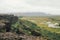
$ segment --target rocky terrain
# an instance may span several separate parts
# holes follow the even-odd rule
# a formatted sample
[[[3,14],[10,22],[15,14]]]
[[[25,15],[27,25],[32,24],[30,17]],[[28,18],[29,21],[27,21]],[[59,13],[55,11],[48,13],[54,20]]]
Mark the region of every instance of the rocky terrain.
[[[13,32],[11,28],[11,25],[16,23],[18,21],[18,17],[13,15],[10,15],[6,14],[8,15],[3,14],[5,15],[0,15],[0,40],[41,40],[41,39],[40,35],[39,37],[30,35],[25,34],[24,32],[20,30],[21,31],[15,32]],[[19,32],[19,34],[17,33]],[[24,25],[23,24],[23,26],[24,26]]]
[[[45,32],[51,33],[46,30],[44,30],[38,27],[36,24],[26,20],[23,20],[19,19],[19,17],[12,15],[5,14],[7,15],[3,14],[5,15],[0,15],[0,40],[54,40],[48,37],[50,36],[46,36],[47,34]],[[55,39],[54,36],[53,38]],[[46,34],[46,35],[45,36],[45,34]],[[52,33],[52,35],[53,35],[53,34]]]

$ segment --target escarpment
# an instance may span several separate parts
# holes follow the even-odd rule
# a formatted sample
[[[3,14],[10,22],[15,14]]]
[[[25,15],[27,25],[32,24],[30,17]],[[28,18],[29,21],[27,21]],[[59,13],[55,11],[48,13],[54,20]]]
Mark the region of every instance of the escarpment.
[[[2,14],[4,15],[0,15],[0,29],[6,29],[6,32],[8,32],[12,29],[11,28],[12,23],[15,23],[18,19],[18,17],[13,15],[6,15]]]

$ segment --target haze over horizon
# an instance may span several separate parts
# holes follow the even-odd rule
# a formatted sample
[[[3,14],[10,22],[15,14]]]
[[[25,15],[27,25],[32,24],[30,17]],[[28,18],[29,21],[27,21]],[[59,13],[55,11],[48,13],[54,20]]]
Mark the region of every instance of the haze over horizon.
[[[44,12],[44,13],[56,15],[60,15],[60,0],[0,0],[0,13],[13,13],[26,12]]]

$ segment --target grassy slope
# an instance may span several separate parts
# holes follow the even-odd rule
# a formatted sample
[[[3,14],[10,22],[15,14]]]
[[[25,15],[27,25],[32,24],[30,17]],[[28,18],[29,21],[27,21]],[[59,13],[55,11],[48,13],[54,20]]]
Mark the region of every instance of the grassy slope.
[[[47,25],[44,24],[41,24],[42,22],[45,22],[45,21],[52,21],[54,23],[54,22],[58,22],[54,20],[54,21],[51,19],[46,17],[23,17],[22,19],[30,21],[36,23],[39,26],[47,30],[52,32],[55,32],[55,33],[60,33],[60,28],[49,28]],[[59,17],[53,17],[53,18],[55,18],[55,19],[59,19]],[[52,17],[51,17],[52,18]]]
[[[60,37],[60,34],[57,34],[57,31],[55,32],[55,29],[52,28],[48,28],[47,25],[39,24],[39,23],[43,21],[40,21],[40,22],[39,21],[37,22],[37,21],[30,21],[33,19],[35,20],[35,18],[30,19],[29,17],[28,18],[22,18],[20,21],[26,25],[28,25],[29,29],[34,30],[34,31],[37,31],[39,34],[41,34],[41,36],[43,36],[44,38],[50,39],[50,40],[60,40],[59,36]],[[26,34],[28,32],[30,33],[28,30],[26,30]],[[36,23],[37,25],[33,26]],[[33,33],[34,35],[35,33]],[[37,18],[36,19],[37,19]],[[40,19],[39,19],[40,20]],[[22,21],[21,20],[22,20]],[[38,22],[39,22],[39,23]],[[39,25],[38,24],[39,24]],[[25,28],[24,29],[25,29]],[[50,29],[51,29],[51,30]],[[57,30],[57,29],[56,29]],[[32,32],[31,32],[32,33]]]

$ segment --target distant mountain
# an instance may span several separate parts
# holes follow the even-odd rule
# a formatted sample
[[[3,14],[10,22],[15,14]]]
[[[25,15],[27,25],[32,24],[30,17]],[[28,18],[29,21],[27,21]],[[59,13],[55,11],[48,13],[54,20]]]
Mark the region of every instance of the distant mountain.
[[[42,12],[28,12],[24,13],[18,13],[14,15],[21,16],[49,16],[51,14],[47,14]]]

